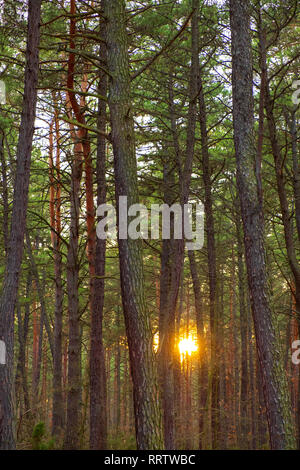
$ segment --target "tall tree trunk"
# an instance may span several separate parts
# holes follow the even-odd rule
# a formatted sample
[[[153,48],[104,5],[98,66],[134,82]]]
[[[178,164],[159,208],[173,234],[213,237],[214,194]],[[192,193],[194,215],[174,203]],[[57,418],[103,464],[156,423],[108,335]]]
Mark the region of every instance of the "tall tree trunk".
[[[295,299],[296,313],[298,321],[298,330],[300,335],[300,264],[297,258],[293,235],[292,220],[290,217],[289,203],[285,185],[284,166],[284,158],[280,149],[274,113],[274,101],[271,96],[269,82],[267,78],[267,70],[266,55],[264,55],[262,59],[262,67],[264,68],[266,76],[266,93],[265,106],[267,118],[269,134],[274,162],[276,180],[282,218],[287,256],[288,262],[294,279],[295,287]],[[297,421],[298,435],[298,448],[300,448],[300,393],[298,399]],[[294,165],[294,169],[297,175],[297,166]],[[291,148],[294,154],[295,149]],[[294,190],[296,188],[294,183]]]
[[[16,396],[18,388],[21,396],[21,388],[23,392],[24,404],[24,415],[28,416],[27,415],[30,409],[30,402],[29,398],[27,381],[26,360],[26,345],[29,327],[30,307],[29,303],[26,303],[24,310],[24,318],[22,322],[21,309],[17,309],[18,323],[18,329],[19,351],[17,368],[16,375]],[[29,271],[27,278],[25,296],[29,298],[32,280],[31,276],[31,272]]]
[[[14,311],[18,292],[19,278],[23,252],[23,245],[26,222],[32,143],[36,106],[38,76],[39,46],[39,35],[41,0],[28,0],[28,24],[26,58],[24,95],[19,137],[16,157],[17,163],[14,190],[13,205],[9,243],[0,309],[0,340],[4,342],[6,347],[6,364],[0,364],[0,449],[13,449],[15,445],[13,412],[14,404],[13,370],[14,354]]]
[[[143,265],[141,240],[123,239],[118,236],[123,309],[128,340],[133,388],[137,445],[138,449],[162,449],[161,419],[157,396],[157,383],[152,345],[152,335],[149,314],[146,308],[143,280]],[[128,45],[126,27],[125,1],[121,0],[112,1],[104,0],[104,15],[107,21],[107,41],[108,67],[110,75],[110,85],[109,102],[112,131],[112,138],[114,158],[116,196],[118,209],[120,196],[127,196],[128,206],[138,202],[137,168],[136,163],[133,120],[131,113],[131,102]]]
[[[252,332],[252,320],[250,312],[250,307],[249,305],[248,326],[249,350],[249,390],[250,412],[249,416],[251,421],[251,441],[250,439],[251,445],[251,450],[255,450],[257,447],[257,432],[256,419],[257,413],[256,406],[255,391],[254,368],[254,361],[253,359],[254,355],[253,351],[254,349],[253,345]]]
[[[173,448],[174,444],[175,416],[174,399],[174,365],[173,361],[175,332],[175,322],[166,321],[168,314],[170,296],[172,263],[174,262],[174,245],[173,240],[164,239],[162,242],[161,265],[160,288],[159,328],[159,352],[158,356],[159,362],[159,376],[162,399],[164,439],[166,449]],[[174,200],[174,195],[172,189],[175,183],[174,170],[170,161],[166,161],[164,165],[163,175],[164,191],[164,203],[171,206]],[[174,218],[171,216],[171,233],[173,230],[174,222]]]
[[[53,135],[52,138],[52,154],[50,151],[50,197],[51,231],[51,236],[54,259],[55,285],[55,295],[54,330],[53,337],[54,335],[53,380],[53,396],[52,419],[52,435],[59,439],[62,437],[64,422],[64,405],[62,389],[62,350],[63,316],[63,300],[62,267],[61,240],[61,187],[60,156],[60,134],[58,110],[55,97],[54,95],[54,118],[56,141],[56,160],[54,165],[53,156]]]
[[[258,354],[256,354],[256,383],[258,399],[258,414],[257,418],[258,422],[258,444],[259,444],[258,448],[261,449],[265,448],[266,443],[267,439],[267,429],[266,410],[264,397],[262,381],[262,377],[259,359],[258,358]]]
[[[40,279],[37,266],[33,254],[29,234],[27,228],[25,232],[26,240],[26,245],[28,256],[30,262],[32,275],[34,280],[34,284],[36,288],[41,309],[41,317],[43,320],[47,334],[51,353],[53,359],[54,354],[53,337],[52,331],[50,327],[49,320],[47,314],[46,308],[45,297],[43,289],[43,284]]]
[[[175,317],[174,322],[168,318],[171,286],[171,276],[172,266],[174,262],[174,240],[173,242],[174,218],[171,213],[170,224],[171,239],[165,239],[162,241],[161,264],[160,287],[159,324],[159,348],[158,357],[160,386],[163,416],[164,441],[166,449],[172,449],[175,445],[175,438],[174,434],[175,430],[176,409],[175,408],[176,398],[174,397],[175,377],[178,378],[180,373],[180,369],[174,370],[176,359],[174,356],[175,326]],[[170,207],[176,199],[174,192],[175,178],[175,165],[171,158],[167,156],[163,169],[163,202]],[[179,150],[178,137],[174,107],[172,71],[170,71],[169,86],[169,107],[175,157],[178,167],[180,176],[181,163],[179,160]]]
[[[270,437],[271,449],[295,449],[295,439],[291,413],[289,395],[286,377],[283,368],[279,341],[276,333],[275,318],[270,306],[265,260],[263,209],[260,201],[255,169],[256,154],[254,136],[254,111],[252,81],[252,57],[250,27],[250,0],[230,0],[230,12],[232,39],[232,72],[234,136],[237,168],[237,182],[242,214],[249,289],[258,353],[262,374]]]
[[[207,239],[208,267],[209,273],[209,302],[210,318],[211,340],[211,417],[212,443],[212,448],[217,450],[220,430],[220,391],[219,362],[220,358],[218,340],[218,325],[217,294],[217,277],[216,256],[215,237],[212,190],[210,162],[208,144],[206,110],[203,86],[201,74],[199,69],[198,77],[199,89],[199,116],[201,135],[201,143],[202,161],[203,179],[205,194],[205,199],[204,203],[205,211],[205,220]]]
[[[268,124],[269,134],[274,162],[277,187],[284,230],[285,243],[287,252],[287,256],[291,271],[293,275],[295,284],[296,309],[299,316],[300,314],[300,264],[297,258],[293,236],[292,223],[290,216],[288,197],[286,192],[284,170],[283,166],[284,160],[280,148],[276,126],[275,116],[273,111],[274,107],[274,102],[271,97],[269,85],[269,81],[267,79],[266,90],[266,95],[265,106]],[[299,333],[300,331],[300,320],[299,322]]]
[[[72,138],[74,145],[74,158],[72,165],[70,204],[71,204],[70,215],[71,219],[70,224],[70,233],[67,260],[67,280],[68,302],[69,332],[68,355],[68,378],[67,405],[66,432],[63,445],[64,449],[78,449],[79,440],[81,383],[81,337],[78,286],[79,278],[79,262],[78,255],[79,233],[80,193],[80,184],[82,172],[82,145],[77,139],[75,131],[72,125],[70,125]],[[67,104],[70,113],[69,102]]]
[[[245,287],[244,252],[242,237],[242,231],[240,219],[240,211],[237,206],[236,221],[237,247],[238,253],[238,284],[239,300],[240,322],[241,346],[241,374],[240,397],[240,426],[239,447],[242,449],[247,449],[248,445],[248,441],[247,437],[248,433],[248,394],[249,390],[248,375],[248,324],[246,304]]]
[[[176,307],[184,259],[184,252],[185,242],[183,236],[181,240],[173,240],[171,245],[173,254],[172,267],[170,272],[169,291],[168,299],[167,303],[160,327],[162,334],[160,337],[160,353],[162,364],[161,371],[164,377],[164,381],[162,389],[164,418],[164,431],[165,449],[175,449],[174,390],[174,362],[175,318]],[[197,101],[197,73],[199,64],[198,53],[199,45],[198,22],[199,0],[192,0],[191,41],[191,64],[189,82],[189,105],[187,121],[187,133],[185,158],[183,169],[178,155],[179,151],[176,130],[176,123],[174,126],[174,115],[171,108],[171,126],[173,133],[175,154],[179,167],[179,187],[180,202],[183,214],[184,204],[188,204],[193,161],[194,157]],[[172,98],[170,101],[172,107]]]
[[[198,420],[199,438],[199,448],[201,451],[204,447],[204,421],[206,409],[207,397],[207,386],[208,378],[207,361],[205,349],[205,333],[204,329],[203,306],[200,281],[194,251],[189,250],[188,253],[194,293],[196,318],[198,342],[199,354],[199,389],[198,396],[199,416]]]
[[[104,278],[105,274],[105,264],[106,240],[102,240],[97,237],[96,241],[95,256],[95,272],[91,327],[90,371],[90,449],[107,449],[107,403],[106,380],[105,362],[102,327],[103,317],[104,295],[105,282]],[[106,139],[104,135],[106,128],[107,121],[106,108],[106,103],[103,99],[99,99],[98,108],[98,129],[103,133],[97,137],[97,205],[106,203],[106,178],[105,174],[106,164]],[[98,88],[100,96],[106,97],[107,93],[107,77],[105,73],[100,70],[99,75],[99,84]],[[105,42],[102,42],[100,50],[100,55],[101,67],[104,69],[107,65],[107,55]],[[106,39],[106,26],[104,20],[101,25],[102,38]]]
[[[229,354],[228,360],[231,365],[229,370],[227,384],[227,396],[233,396],[232,404],[228,407],[231,409],[232,417],[231,421],[233,433],[232,440],[234,448],[239,448],[238,444],[240,433],[240,422],[239,415],[240,393],[239,395],[240,388],[239,384],[240,378],[240,369],[239,365],[240,361],[239,346],[239,330],[237,320],[236,284],[236,270],[235,247],[234,241],[231,250],[231,256],[232,262],[230,280],[229,302],[230,322],[230,331]]]

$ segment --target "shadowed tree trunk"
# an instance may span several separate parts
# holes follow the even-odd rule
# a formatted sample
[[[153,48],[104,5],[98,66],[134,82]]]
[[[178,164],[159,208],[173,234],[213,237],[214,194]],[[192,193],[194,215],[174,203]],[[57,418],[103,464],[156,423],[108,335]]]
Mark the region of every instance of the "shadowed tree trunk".
[[[199,354],[199,393],[198,397],[199,415],[198,423],[199,427],[199,449],[202,450],[204,446],[204,421],[206,409],[207,397],[207,384],[208,380],[207,360],[205,350],[205,337],[203,313],[203,305],[200,281],[194,251],[188,251],[191,275],[193,283],[193,287],[195,302],[195,307],[197,330]]]
[[[173,448],[174,444],[175,417],[174,400],[174,369],[173,358],[175,331],[175,322],[165,321],[168,314],[170,289],[171,285],[171,271],[174,260],[174,245],[173,240],[166,239],[162,241],[161,267],[160,286],[159,330],[159,352],[158,356],[159,364],[159,377],[162,399],[164,434],[165,447],[168,449]],[[164,203],[171,206],[174,201],[174,194],[172,190],[175,182],[174,173],[172,162],[168,161],[164,165],[163,175],[164,195]],[[174,226],[174,218],[171,213],[170,221],[171,227],[171,232],[173,232]],[[166,338],[162,347],[162,338]],[[166,339],[170,337],[170,342]]]
[[[74,143],[74,156],[72,166],[70,200],[70,233],[67,258],[67,280],[68,302],[69,335],[68,350],[68,371],[67,404],[66,430],[63,447],[66,449],[78,449],[79,441],[79,424],[81,389],[81,338],[80,323],[79,300],[78,288],[79,276],[79,258],[78,260],[79,237],[80,188],[83,156],[81,143],[78,141],[74,127],[70,124],[71,135]],[[70,116],[70,103],[67,102],[68,111]]]
[[[91,327],[90,373],[90,449],[107,449],[107,400],[105,363],[102,328],[104,299],[105,275],[105,263],[106,241],[98,238],[96,239],[95,258],[95,272]],[[106,161],[106,140],[105,133],[107,120],[106,109],[106,103],[103,99],[99,99],[98,108],[98,128],[103,134],[98,136],[97,149],[97,205],[106,203],[106,179],[105,175]],[[98,90],[100,96],[106,97],[107,93],[107,75],[100,69],[99,76],[99,85]],[[104,41],[100,49],[100,57],[101,65],[103,69],[107,66],[106,47]],[[105,40],[106,32],[106,26],[104,21],[101,25],[102,36]]]
[[[245,290],[244,254],[240,216],[240,212],[237,206],[236,219],[236,233],[237,239],[238,261],[238,284],[239,300],[240,322],[241,348],[241,373],[240,396],[240,435],[238,436],[239,446],[242,449],[247,449],[248,419],[247,408],[248,410],[248,393],[249,389],[248,378],[248,336],[247,332],[248,324],[246,305]]]
[[[143,280],[143,265],[141,240],[133,240],[129,238],[120,238],[120,220],[118,220],[119,234],[118,238],[121,280],[122,299],[126,330],[128,340],[133,389],[137,446],[140,449],[161,449],[163,445],[162,439],[160,410],[157,398],[157,382],[152,344],[152,334],[149,313],[146,307]],[[131,113],[131,101],[128,44],[126,28],[125,1],[121,0],[104,0],[104,15],[107,21],[107,49],[108,67],[110,76],[109,85],[109,104],[112,129],[112,139],[114,158],[116,196],[118,209],[120,196],[127,196],[128,207],[138,202],[137,168],[136,163],[133,120]]]
[[[253,76],[252,63],[252,54],[250,30],[250,0],[230,0],[230,13],[232,40],[232,73],[234,137],[237,169],[237,182],[243,220],[245,249],[249,289],[259,360],[261,368],[263,385],[269,428],[271,449],[295,449],[295,440],[289,394],[286,377],[283,368],[280,346],[276,331],[275,316],[271,309],[267,281],[264,240],[264,221],[262,204],[258,189],[257,174],[255,170],[256,152],[254,134],[254,111],[252,81]]]
[[[218,448],[220,429],[220,376],[220,355],[218,337],[218,328],[219,322],[217,300],[217,273],[216,258],[215,235],[213,207],[212,190],[211,173],[208,144],[206,110],[203,86],[201,73],[199,69],[198,81],[199,89],[199,116],[201,135],[201,145],[202,161],[203,179],[205,194],[205,199],[204,203],[205,211],[205,223],[207,238],[208,268],[209,274],[209,301],[210,317],[211,339],[211,417],[212,443],[213,450]]]
[[[26,225],[31,156],[37,93],[39,52],[38,54],[40,17],[41,9],[41,0],[28,0],[28,23],[24,94],[19,137],[16,157],[17,163],[14,190],[11,224],[6,265],[0,309],[0,340],[6,344],[6,364],[0,364],[0,449],[13,449],[15,445],[14,426],[13,419],[14,398],[13,375],[14,345],[14,311],[18,292],[19,280],[23,251],[24,234]]]
[[[28,419],[28,413],[30,409],[30,404],[27,381],[26,358],[26,346],[28,334],[29,327],[30,307],[29,303],[27,302],[24,309],[24,318],[22,322],[21,309],[17,308],[18,324],[18,329],[19,351],[17,368],[16,375],[16,396],[18,388],[21,396],[21,389],[23,390],[24,408],[24,414]],[[27,278],[25,294],[28,300],[30,294],[31,286],[32,281],[31,272],[29,271]]]
[[[60,134],[58,110],[56,104],[55,96],[53,96],[55,108],[54,113],[54,118],[56,141],[56,160],[54,165],[53,152],[53,135],[52,138],[52,151],[49,156],[50,170],[50,201],[51,229],[52,227],[51,237],[54,260],[55,282],[55,295],[54,330],[53,337],[54,335],[53,380],[53,397],[52,420],[52,435],[59,439],[61,438],[64,424],[64,404],[62,390],[62,340],[63,318],[63,296],[62,273],[62,256],[60,248],[61,246],[61,190],[60,157]]]
[[[267,62],[266,53],[261,54],[261,64],[262,70],[266,78],[265,91],[265,107],[268,125],[269,135],[274,162],[276,180],[284,232],[284,236],[288,262],[294,278],[295,288],[295,303],[298,322],[298,329],[300,334],[300,264],[297,258],[297,253],[294,242],[292,217],[290,215],[289,202],[286,187],[284,169],[284,157],[280,148],[274,112],[274,99],[272,99],[270,89],[270,82],[268,78]],[[298,399],[297,425],[298,427],[298,446],[300,449],[300,393]],[[261,46],[261,50],[265,50],[265,44],[263,35],[261,31],[262,26],[259,25],[260,40]],[[295,192],[296,212],[296,222],[297,228],[297,202],[297,191]],[[295,176],[297,176],[297,166],[294,162],[293,168]],[[295,146],[292,142],[292,152],[294,161]],[[297,187],[296,179],[294,179],[294,192]]]
[[[162,385],[162,394],[164,425],[164,434],[165,448],[169,450],[175,449],[175,422],[174,418],[175,414],[174,407],[175,403],[174,396],[174,357],[175,335],[175,315],[180,282],[184,260],[184,253],[185,243],[184,236],[179,240],[173,240],[167,249],[172,253],[172,262],[169,277],[169,289],[167,301],[164,307],[164,312],[160,319],[160,371],[163,378]],[[179,156],[179,148],[175,117],[172,109],[173,103],[172,94],[172,90],[169,90],[171,125],[173,135],[175,155],[178,164],[179,180],[179,192],[180,202],[183,214],[184,204],[188,203],[193,162],[194,156],[197,100],[197,72],[199,64],[198,54],[199,44],[198,18],[199,4],[199,0],[192,0],[191,39],[191,63],[189,81],[189,89],[188,94],[189,104],[187,120],[187,133],[185,155],[185,159],[182,166]],[[163,255],[168,256],[167,252]]]

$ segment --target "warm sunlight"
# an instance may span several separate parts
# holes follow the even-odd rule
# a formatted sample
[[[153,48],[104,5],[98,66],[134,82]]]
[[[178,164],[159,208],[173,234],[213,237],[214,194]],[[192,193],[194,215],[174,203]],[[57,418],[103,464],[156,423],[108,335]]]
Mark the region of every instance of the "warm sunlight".
[[[181,357],[182,357],[185,355],[190,355],[198,350],[198,346],[196,341],[195,340],[192,336],[187,337],[189,338],[184,338],[180,340],[178,345]]]
[[[159,334],[158,332],[154,335],[153,340],[153,348],[155,352],[156,353],[157,353],[159,345]]]

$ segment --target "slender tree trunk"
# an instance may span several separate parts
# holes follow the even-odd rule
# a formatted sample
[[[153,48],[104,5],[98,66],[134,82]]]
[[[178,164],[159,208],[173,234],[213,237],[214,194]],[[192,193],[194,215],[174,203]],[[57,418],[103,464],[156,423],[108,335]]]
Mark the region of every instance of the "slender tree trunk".
[[[175,317],[176,307],[184,259],[184,252],[185,242],[183,236],[181,240],[173,240],[172,245],[173,259],[169,285],[170,285],[168,300],[163,317],[163,324],[160,325],[160,330],[164,333],[160,338],[160,352],[163,364],[162,368],[165,377],[164,384],[162,388],[164,419],[164,432],[165,448],[169,450],[175,448],[174,391],[174,352],[175,330]],[[197,103],[197,73],[199,65],[198,51],[199,47],[198,20],[199,0],[192,0],[192,5],[193,13],[191,23],[191,38],[192,42],[191,51],[191,65],[189,83],[189,105],[187,123],[186,153],[183,169],[180,161],[178,161],[179,167],[180,202],[183,214],[184,204],[188,203],[189,195],[195,144],[196,115]],[[178,153],[178,142],[176,139],[176,127],[171,113],[171,126],[173,130],[176,159],[179,160]]]
[[[62,389],[62,347],[63,313],[63,296],[62,271],[61,238],[61,187],[60,156],[60,132],[58,111],[54,95],[54,103],[55,107],[54,114],[55,131],[56,139],[56,160],[54,165],[53,156],[53,134],[50,149],[49,164],[50,162],[50,204],[51,226],[52,230],[51,235],[54,258],[55,284],[55,295],[54,330],[53,337],[54,335],[53,380],[53,396],[52,419],[52,435],[61,440],[64,423],[64,405]]]
[[[68,302],[69,332],[68,355],[68,372],[67,405],[66,432],[63,445],[64,449],[78,449],[79,441],[81,383],[81,362],[80,358],[81,352],[81,341],[79,303],[78,289],[79,275],[78,245],[79,243],[79,223],[80,201],[80,184],[82,172],[82,145],[76,138],[76,134],[73,127],[70,125],[72,138],[74,143],[74,159],[72,164],[71,187],[71,192],[70,196],[71,202],[70,216],[71,214],[70,233],[67,260],[67,280]]]
[[[204,421],[206,409],[207,397],[207,386],[208,378],[207,361],[205,347],[205,338],[203,312],[203,305],[200,281],[194,251],[188,251],[191,275],[192,277],[195,302],[195,306],[197,330],[199,353],[199,390],[198,394],[199,416],[198,420],[199,432],[199,448],[201,451],[204,447]]]
[[[23,391],[24,405],[24,414],[28,413],[30,409],[30,402],[29,398],[27,381],[26,360],[26,345],[28,333],[29,326],[30,308],[29,304],[27,303],[24,310],[24,318],[22,322],[21,309],[17,309],[18,321],[18,329],[19,351],[17,368],[16,375],[16,396],[18,389],[21,396],[21,390]],[[30,270],[27,278],[26,289],[25,293],[27,298],[29,297],[31,286],[31,275]]]
[[[267,429],[266,410],[264,397],[262,381],[262,377],[259,360],[258,358],[258,354],[256,354],[256,384],[258,395],[258,439],[259,449],[263,449],[266,444],[267,440]]]
[[[123,308],[129,349],[134,398],[135,420],[137,444],[138,449],[162,449],[161,420],[159,406],[157,400],[157,383],[152,345],[152,335],[149,314],[146,308],[143,280],[142,240],[122,239],[119,232],[119,252]],[[131,113],[131,102],[128,47],[126,27],[125,2],[121,0],[112,1],[104,0],[104,15],[107,21],[107,41],[108,67],[110,75],[110,85],[109,102],[112,131],[112,139],[114,155],[115,180],[117,204],[119,209],[119,196],[127,196],[128,206],[138,202],[138,192],[133,120]]]
[[[237,322],[237,313],[236,290],[236,262],[235,258],[234,245],[232,247],[232,265],[230,287],[230,301],[231,335],[231,345],[230,349],[231,355],[229,360],[232,364],[232,370],[231,379],[232,383],[228,383],[230,393],[234,393],[234,398],[232,408],[233,439],[235,448],[239,448],[238,444],[241,431],[240,430],[239,408],[240,402],[240,369],[239,365],[240,361],[239,346],[239,330]]]
[[[174,356],[175,322],[165,321],[168,317],[171,283],[171,271],[174,260],[174,245],[173,240],[166,239],[162,241],[161,267],[160,288],[159,330],[159,375],[162,399],[164,434],[165,447],[168,449],[174,447],[175,414],[174,401]],[[174,199],[174,195],[172,191],[175,181],[173,168],[168,160],[164,166],[163,176],[164,184],[164,203],[171,206]],[[171,231],[173,234],[174,218],[171,216]]]
[[[288,197],[286,192],[284,170],[283,162],[284,160],[280,149],[274,113],[274,102],[271,97],[269,85],[269,81],[266,79],[266,95],[265,106],[268,124],[269,134],[274,161],[276,181],[284,230],[285,243],[289,265],[294,278],[295,288],[295,301],[296,311],[299,327],[298,325],[299,335],[300,333],[300,264],[297,258],[293,236],[292,221],[290,217],[289,204]],[[298,448],[300,448],[300,395],[299,393],[298,402],[297,418],[298,438]],[[267,75],[266,57],[264,57],[264,67]]]
[[[94,289],[91,324],[90,376],[90,449],[107,449],[107,399],[105,361],[102,330],[105,280],[105,263],[106,241],[98,238],[96,239],[95,258],[95,270]],[[97,205],[106,203],[106,178],[105,174],[106,164],[106,139],[104,135],[107,123],[106,104],[105,100],[99,99],[98,108],[98,129],[104,134],[98,135],[97,142]],[[107,77],[105,73],[100,70],[99,75],[99,96],[107,97]],[[100,47],[100,59],[102,68],[107,67],[107,56],[105,42]],[[102,36],[105,40],[106,34],[106,26],[104,22],[101,25]]]
[[[259,359],[261,367],[268,420],[271,449],[295,449],[295,439],[290,406],[290,401],[286,377],[283,368],[280,347],[276,332],[275,319],[270,306],[265,260],[263,211],[259,196],[257,180],[253,163],[256,159],[256,154],[254,138],[254,112],[252,82],[252,57],[250,27],[250,2],[246,0],[230,0],[230,10],[232,41],[232,67],[234,136],[237,167],[237,182],[242,214],[249,289]]]
[[[265,106],[268,124],[269,134],[274,162],[277,187],[284,230],[285,242],[288,261],[294,278],[295,286],[296,309],[299,316],[300,313],[300,264],[297,258],[293,236],[292,223],[290,216],[288,196],[286,192],[284,171],[283,164],[283,157],[280,149],[277,132],[275,118],[273,110],[274,106],[274,103],[271,97],[269,86],[269,82],[267,80]]]
[[[6,364],[0,364],[0,449],[13,449],[15,446],[13,409],[14,405],[13,369],[14,355],[14,311],[17,297],[21,264],[22,260],[24,235],[26,224],[32,143],[36,106],[38,75],[38,60],[39,32],[41,5],[41,0],[29,0],[28,7],[28,25],[25,74],[25,86],[19,138],[16,157],[17,163],[14,190],[13,205],[9,243],[0,309],[0,340],[4,342],[6,347]]]
[[[209,301],[210,317],[211,339],[211,391],[212,395],[211,402],[211,418],[212,440],[212,448],[217,450],[220,430],[220,391],[219,360],[220,358],[218,340],[218,320],[217,301],[217,276],[216,257],[215,236],[211,177],[211,173],[209,155],[206,116],[206,110],[203,86],[201,74],[199,69],[198,79],[199,87],[199,117],[201,133],[201,145],[202,159],[203,179],[205,194],[205,200],[204,204],[205,210],[205,217],[207,240],[208,266],[209,274],[209,289],[210,293]]]
[[[242,232],[240,220],[240,211],[237,209],[236,220],[237,246],[238,254],[238,283],[239,299],[240,321],[241,345],[241,375],[240,398],[240,426],[239,447],[242,449],[247,449],[248,447],[248,400],[249,385],[248,380],[248,324],[245,293],[245,281],[244,258],[244,250],[242,240]]]
[[[249,349],[249,390],[250,412],[249,416],[251,423],[251,438],[250,440],[251,450],[255,450],[257,447],[257,429],[256,420],[257,412],[255,392],[254,365],[254,361],[253,357],[254,355],[253,351],[254,349],[252,335],[252,319],[249,311],[248,320],[248,327]]]
[[[51,354],[53,359],[54,354],[53,337],[52,331],[50,327],[49,320],[47,314],[45,299],[42,283],[39,276],[38,270],[33,253],[32,249],[28,230],[26,229],[25,233],[26,239],[26,245],[28,256],[30,262],[32,275],[34,280],[34,284],[36,288],[41,309],[41,317],[47,333]]]
[[[117,436],[118,436],[120,429],[120,402],[121,398],[120,391],[121,382],[120,384],[121,378],[121,372],[120,367],[121,369],[120,354],[120,341],[118,337],[118,341],[116,346],[115,355],[115,372],[114,395],[114,408],[115,412],[114,427],[116,435]]]
[[[182,401],[183,389],[182,378],[183,380],[182,372],[182,368],[180,354],[178,345],[180,336],[180,329],[181,321],[183,310],[183,276],[181,276],[181,280],[180,295],[179,305],[177,311],[175,327],[175,336],[176,344],[175,348],[174,367],[174,379],[175,417],[176,448],[178,448],[182,440]]]
[[[166,239],[162,240],[160,291],[159,324],[159,355],[158,353],[160,386],[163,414],[164,441],[166,449],[172,449],[175,445],[175,421],[176,415],[174,391],[175,383],[175,374],[179,372],[174,370],[176,360],[174,356],[175,326],[175,316],[174,321],[168,317],[170,305],[171,279],[172,266],[174,265],[174,240],[172,239],[174,227],[174,216],[171,214],[170,222],[171,226],[170,230],[171,236],[170,240]],[[170,207],[176,198],[173,190],[175,183],[175,170],[173,161],[167,157],[163,170],[164,203]],[[173,142],[176,160],[180,169],[178,138],[175,113],[174,109],[173,86],[171,71],[169,83],[169,105],[171,125],[173,133]]]

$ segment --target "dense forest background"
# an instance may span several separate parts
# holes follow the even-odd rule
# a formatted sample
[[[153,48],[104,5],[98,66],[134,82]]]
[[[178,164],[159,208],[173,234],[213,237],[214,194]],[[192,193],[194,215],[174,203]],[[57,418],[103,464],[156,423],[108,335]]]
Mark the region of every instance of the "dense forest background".
[[[300,446],[300,367],[292,362],[293,342],[300,338],[300,245],[299,87],[299,2],[295,0],[229,0],[152,0],[142,1],[28,0],[0,1],[0,79],[6,86],[6,100],[0,104],[0,277],[2,289],[0,312],[0,339],[6,346],[6,364],[0,364],[0,449],[39,449],[250,449],[295,448]],[[195,251],[184,250],[184,240],[164,240],[101,240],[96,236],[97,208],[101,203],[117,204],[119,195],[127,195],[130,203],[167,204],[203,201],[205,216],[204,247]]]

